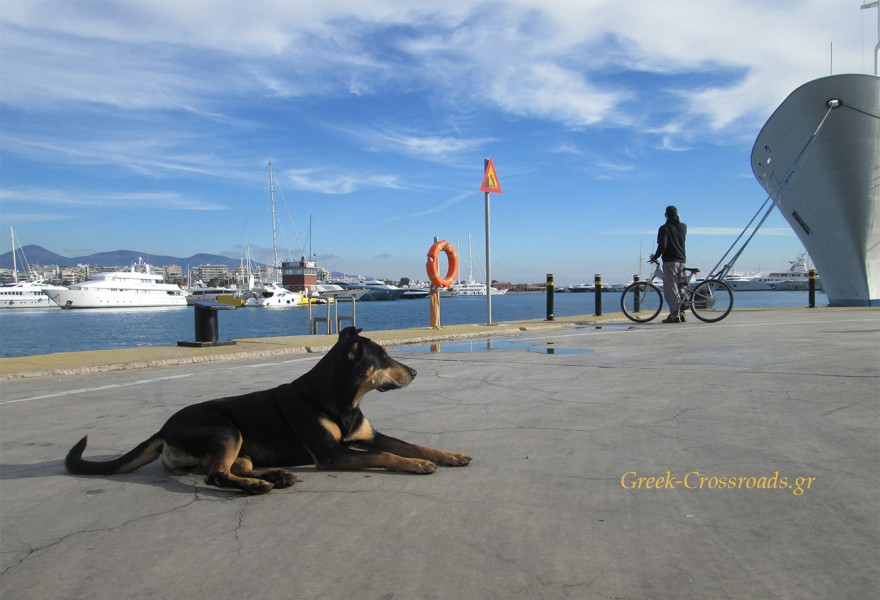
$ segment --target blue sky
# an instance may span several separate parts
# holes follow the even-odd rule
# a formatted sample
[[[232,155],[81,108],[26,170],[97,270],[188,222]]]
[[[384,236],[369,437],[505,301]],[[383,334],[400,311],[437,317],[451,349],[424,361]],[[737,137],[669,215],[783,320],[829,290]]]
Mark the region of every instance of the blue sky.
[[[343,272],[393,278],[425,279],[425,255],[435,236],[451,241],[466,258],[468,233],[472,233],[475,276],[483,278],[485,242],[484,195],[479,191],[485,158],[492,157],[504,193],[491,195],[492,279],[537,283],[553,272],[558,285],[589,281],[599,272],[607,282],[628,280],[651,249],[667,203],[677,205],[688,230],[689,265],[711,268],[767,197],[748,167],[752,143],[771,112],[800,84],[831,73],[871,72],[877,33],[876,9],[860,10],[861,0],[622,2],[618,0],[522,0],[506,2],[296,1],[111,1],[43,2],[0,0],[0,251],[9,251],[9,225],[23,244],[37,244],[67,257],[120,249],[185,257],[201,251],[239,257],[249,245],[259,260],[272,260],[267,163],[271,160],[278,182],[279,242],[283,259],[301,256],[290,222],[322,266]],[[782,269],[802,248],[784,220],[774,213],[737,265],[741,270]]]

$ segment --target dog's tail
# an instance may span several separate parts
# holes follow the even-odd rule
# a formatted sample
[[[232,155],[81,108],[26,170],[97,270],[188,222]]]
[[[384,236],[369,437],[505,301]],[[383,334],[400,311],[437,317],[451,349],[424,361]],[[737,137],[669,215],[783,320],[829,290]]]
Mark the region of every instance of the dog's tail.
[[[113,460],[100,462],[84,460],[82,456],[87,443],[87,436],[83,437],[78,443],[71,448],[65,460],[66,469],[72,474],[83,475],[104,475],[130,472],[158,458],[164,448],[164,441],[156,434],[119,458]]]

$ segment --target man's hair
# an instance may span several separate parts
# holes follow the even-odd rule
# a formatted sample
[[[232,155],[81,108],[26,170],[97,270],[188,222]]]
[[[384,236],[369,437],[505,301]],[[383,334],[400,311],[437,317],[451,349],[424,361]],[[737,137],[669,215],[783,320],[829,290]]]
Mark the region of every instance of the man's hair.
[[[675,221],[679,220],[678,210],[675,206],[671,205],[666,207],[665,216],[666,214],[667,218]]]

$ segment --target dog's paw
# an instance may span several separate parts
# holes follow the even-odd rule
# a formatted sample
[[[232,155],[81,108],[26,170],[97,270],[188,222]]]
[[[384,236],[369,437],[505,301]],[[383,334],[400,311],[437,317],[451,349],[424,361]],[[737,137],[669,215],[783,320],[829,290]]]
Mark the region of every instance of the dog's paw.
[[[264,494],[270,492],[274,487],[272,483],[262,480],[250,480],[241,488],[247,493],[255,495]]]
[[[415,474],[429,474],[433,473],[438,469],[437,464],[427,460],[417,459],[409,459],[409,466],[408,471]]]
[[[293,486],[297,482],[303,481],[297,477],[292,473],[288,471],[281,471],[280,477],[274,480],[274,488],[285,488]]]
[[[440,461],[440,464],[444,466],[467,466],[472,460],[472,458],[466,454],[453,452],[445,452]]]

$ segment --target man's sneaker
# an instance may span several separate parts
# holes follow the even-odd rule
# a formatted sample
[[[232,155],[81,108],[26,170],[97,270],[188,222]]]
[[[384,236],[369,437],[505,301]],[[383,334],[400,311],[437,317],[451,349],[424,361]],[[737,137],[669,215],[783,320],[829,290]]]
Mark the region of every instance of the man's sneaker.
[[[667,318],[662,321],[664,323],[677,323],[681,322],[679,316],[670,314]]]

